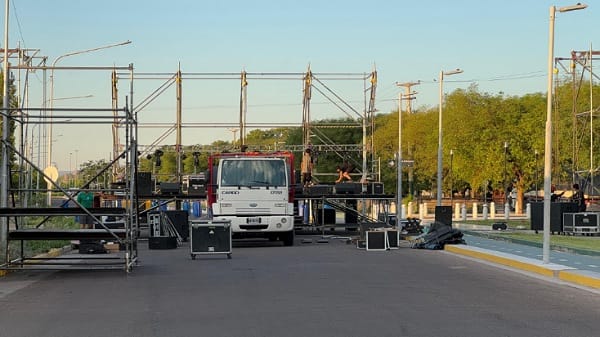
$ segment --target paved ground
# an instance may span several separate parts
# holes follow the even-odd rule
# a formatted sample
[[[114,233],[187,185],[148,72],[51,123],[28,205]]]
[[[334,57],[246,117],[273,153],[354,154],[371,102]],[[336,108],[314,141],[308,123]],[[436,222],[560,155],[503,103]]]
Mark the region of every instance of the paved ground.
[[[0,281],[0,336],[88,336],[196,336],[344,336],[461,336],[537,336],[552,337],[573,336],[596,337],[600,310],[600,296],[596,293],[541,276],[533,277],[443,251],[409,249],[405,241],[398,250],[367,252],[343,241],[330,239],[328,243],[319,243],[320,235],[297,237],[297,244],[292,247],[281,247],[280,243],[250,242],[234,245],[232,260],[222,255],[190,257],[188,244],[174,250],[148,250],[145,242],[140,242],[140,264],[129,275],[122,271],[66,271],[46,273],[26,272],[12,274]],[[306,238],[311,243],[300,243]]]

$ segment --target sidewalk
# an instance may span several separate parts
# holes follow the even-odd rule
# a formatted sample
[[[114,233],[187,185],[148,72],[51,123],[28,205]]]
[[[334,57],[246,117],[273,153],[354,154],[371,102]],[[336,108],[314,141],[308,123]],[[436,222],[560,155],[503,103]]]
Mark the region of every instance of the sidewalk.
[[[519,243],[511,242],[507,240],[497,240],[486,236],[486,231],[466,230],[457,224],[456,228],[463,230],[466,245],[446,245],[445,250],[449,252],[529,272],[574,284],[600,290],[600,256],[578,254],[572,251],[551,250],[549,263],[543,263],[543,253],[541,247]]]

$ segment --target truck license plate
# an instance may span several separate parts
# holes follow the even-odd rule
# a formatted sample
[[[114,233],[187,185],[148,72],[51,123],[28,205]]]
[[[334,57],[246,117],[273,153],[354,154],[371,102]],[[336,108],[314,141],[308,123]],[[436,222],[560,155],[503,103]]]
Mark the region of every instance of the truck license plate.
[[[253,225],[257,225],[261,223],[260,218],[261,217],[249,217],[251,218],[247,218],[247,224]]]

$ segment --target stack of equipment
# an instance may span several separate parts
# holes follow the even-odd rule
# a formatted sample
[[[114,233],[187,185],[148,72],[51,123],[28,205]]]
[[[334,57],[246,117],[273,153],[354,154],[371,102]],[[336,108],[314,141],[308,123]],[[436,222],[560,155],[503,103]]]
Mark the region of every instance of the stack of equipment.
[[[182,181],[182,193],[189,196],[206,197],[206,184],[207,182],[205,173],[199,173],[201,174],[183,176]]]
[[[438,250],[443,249],[445,244],[464,244],[465,242],[462,238],[463,234],[460,230],[454,229],[450,226],[439,222],[435,222],[431,224],[428,232],[417,237],[412,247],[413,248]]]
[[[173,249],[178,247],[181,243],[182,239],[170,218],[166,214],[165,212],[148,212],[149,236],[148,241],[149,245],[149,249]]]

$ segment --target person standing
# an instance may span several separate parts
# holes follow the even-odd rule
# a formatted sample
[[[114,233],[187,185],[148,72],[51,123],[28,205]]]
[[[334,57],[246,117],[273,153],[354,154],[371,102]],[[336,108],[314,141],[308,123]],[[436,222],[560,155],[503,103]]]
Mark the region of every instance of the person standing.
[[[576,202],[578,205],[578,211],[580,212],[584,212],[586,211],[586,207],[585,198],[583,191],[580,190],[579,184],[575,183],[574,185],[573,183],[573,202]]]
[[[312,154],[311,148],[306,148],[303,154],[301,165],[302,180],[304,187],[309,187],[312,183],[312,176],[313,162],[311,152]]]
[[[92,208],[94,200],[94,195],[92,191],[87,191],[81,190],[77,195],[77,201],[82,207],[87,208]],[[82,229],[93,229],[93,219],[89,214],[80,215],[79,221]]]

